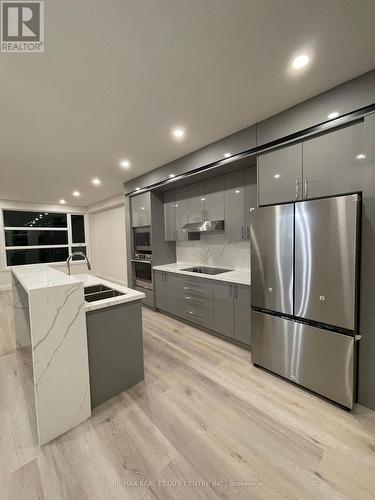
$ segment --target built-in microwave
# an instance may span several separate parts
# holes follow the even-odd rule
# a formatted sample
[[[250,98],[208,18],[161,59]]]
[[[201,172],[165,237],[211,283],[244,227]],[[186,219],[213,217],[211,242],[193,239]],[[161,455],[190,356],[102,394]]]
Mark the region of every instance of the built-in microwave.
[[[151,251],[151,229],[148,225],[148,227],[140,227],[134,228],[134,250],[137,252],[147,251]]]

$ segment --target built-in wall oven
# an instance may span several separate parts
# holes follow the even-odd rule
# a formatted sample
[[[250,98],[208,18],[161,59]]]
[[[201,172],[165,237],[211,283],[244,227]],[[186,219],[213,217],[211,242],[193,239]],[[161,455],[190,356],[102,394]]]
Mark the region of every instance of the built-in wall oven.
[[[151,253],[147,254],[135,253],[134,257],[132,260],[133,268],[134,266],[135,285],[143,288],[152,289],[152,274]]]

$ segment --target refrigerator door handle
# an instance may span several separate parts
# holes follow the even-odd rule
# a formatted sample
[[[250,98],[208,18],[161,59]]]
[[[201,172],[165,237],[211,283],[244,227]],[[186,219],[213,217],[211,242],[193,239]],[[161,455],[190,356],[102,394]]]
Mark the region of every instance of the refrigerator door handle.
[[[308,180],[306,177],[304,180],[304,197],[307,198],[308,196]]]

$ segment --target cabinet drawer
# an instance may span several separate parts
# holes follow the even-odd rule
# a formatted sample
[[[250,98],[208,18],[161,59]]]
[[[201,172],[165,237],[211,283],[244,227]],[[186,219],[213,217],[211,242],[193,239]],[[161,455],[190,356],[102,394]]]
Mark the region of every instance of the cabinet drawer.
[[[178,300],[178,315],[183,318],[191,322],[205,327],[212,330],[213,324],[213,313],[211,304],[195,304],[191,302],[184,300]]]
[[[212,285],[213,284],[201,279],[187,277],[183,276],[179,276],[177,281],[178,295],[179,298],[183,298],[184,295],[189,294],[187,295],[193,294],[197,296],[212,297]]]

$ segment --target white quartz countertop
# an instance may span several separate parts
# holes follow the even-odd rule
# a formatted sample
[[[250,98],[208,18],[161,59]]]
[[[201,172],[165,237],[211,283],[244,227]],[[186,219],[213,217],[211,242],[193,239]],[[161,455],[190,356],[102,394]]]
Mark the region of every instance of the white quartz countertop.
[[[14,275],[19,281],[27,292],[31,290],[61,285],[76,283],[83,280],[77,279],[77,275],[69,275],[59,270],[44,264],[35,264],[31,265],[14,266],[10,268]]]
[[[143,293],[117,284],[97,277],[93,275],[85,274],[78,274],[74,276],[84,283],[84,287],[93,286],[101,284],[108,287],[118,291],[125,295],[122,295],[92,302],[85,302],[85,308],[86,312],[125,303],[143,299],[146,295]]]
[[[105,280],[89,274],[81,274],[69,275],[59,270],[44,264],[34,264],[36,265],[15,266],[11,268],[13,274],[20,283],[27,293],[33,290],[77,283],[83,283],[83,287],[101,284],[118,291],[124,294],[118,296],[92,302],[85,302],[85,310],[90,311],[142,299],[146,296],[141,292]]]
[[[201,278],[205,278],[217,281],[221,281],[239,284],[251,285],[251,278],[249,270],[233,270],[220,274],[215,275],[211,275],[186,271],[183,271],[184,268],[193,267],[197,264],[185,263],[173,263],[163,265],[153,266],[153,269],[156,270],[173,273],[198,277]]]

